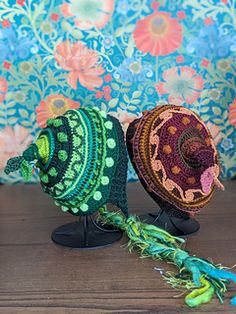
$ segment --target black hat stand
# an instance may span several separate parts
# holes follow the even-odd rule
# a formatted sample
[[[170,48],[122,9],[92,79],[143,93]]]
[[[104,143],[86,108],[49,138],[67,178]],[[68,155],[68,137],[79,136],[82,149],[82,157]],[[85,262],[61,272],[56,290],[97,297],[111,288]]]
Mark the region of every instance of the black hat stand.
[[[92,216],[80,216],[78,220],[74,222],[63,225],[55,229],[52,234],[51,238],[56,244],[67,247],[78,249],[92,249],[105,247],[110,245],[115,242],[120,240],[123,234],[121,230],[115,229],[111,226],[107,225],[104,225],[97,221],[96,217]]]

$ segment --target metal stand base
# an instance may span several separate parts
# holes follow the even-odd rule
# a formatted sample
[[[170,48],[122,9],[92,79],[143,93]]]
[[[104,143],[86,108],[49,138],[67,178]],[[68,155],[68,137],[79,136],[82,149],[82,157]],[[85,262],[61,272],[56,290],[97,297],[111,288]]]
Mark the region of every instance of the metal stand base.
[[[168,213],[161,209],[156,213],[150,213],[143,215],[140,216],[140,218],[143,222],[154,225],[165,230],[174,236],[183,237],[187,237],[192,235],[198,232],[200,228],[200,224],[194,219],[189,217],[189,218],[173,216],[174,215],[168,215]]]
[[[102,225],[95,220],[94,220],[92,216],[84,216],[79,218],[79,220],[75,222],[66,224],[59,227],[52,232],[51,238],[55,243],[60,245],[72,248],[81,249],[89,249],[100,248],[108,246],[115,242],[120,240],[123,234],[121,230],[115,229],[111,226],[106,225]]]

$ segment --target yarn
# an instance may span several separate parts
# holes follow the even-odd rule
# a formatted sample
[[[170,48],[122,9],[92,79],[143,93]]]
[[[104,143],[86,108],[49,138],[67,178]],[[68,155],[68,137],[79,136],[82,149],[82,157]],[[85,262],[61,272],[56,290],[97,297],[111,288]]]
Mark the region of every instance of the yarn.
[[[228,279],[236,283],[236,275],[223,269],[223,267],[215,265],[207,260],[192,256],[180,247],[186,241],[181,238],[172,236],[167,232],[155,226],[146,224],[142,222],[135,216],[131,215],[127,218],[117,212],[110,212],[104,207],[100,207],[99,212],[104,223],[113,225],[122,230],[126,233],[129,239],[128,246],[130,250],[136,248],[142,257],[150,257],[156,260],[163,260],[173,263],[179,270],[178,274],[168,273],[163,275],[165,280],[175,288],[192,290],[185,298],[185,303],[190,307],[197,307],[204,303],[208,303],[213,297],[215,293],[222,304],[223,302],[223,294],[227,291]],[[236,296],[231,301],[231,305],[236,305]]]
[[[196,213],[211,200],[216,183],[222,189],[222,185],[216,180],[219,175],[219,163],[217,151],[210,133],[200,118],[192,111],[180,106],[165,105],[156,107],[149,111],[145,111],[141,117],[133,121],[129,126],[127,132],[127,146],[131,161],[144,187],[153,199],[159,204],[164,201],[172,205],[173,209],[192,215]]]

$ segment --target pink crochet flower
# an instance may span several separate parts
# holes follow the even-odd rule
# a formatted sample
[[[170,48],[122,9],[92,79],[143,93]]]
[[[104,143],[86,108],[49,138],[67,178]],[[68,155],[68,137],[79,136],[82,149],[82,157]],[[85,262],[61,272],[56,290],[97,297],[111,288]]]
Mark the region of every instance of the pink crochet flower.
[[[99,56],[97,51],[90,49],[81,42],[78,42],[74,44],[68,41],[60,43],[56,48],[55,59],[63,69],[69,71],[68,82],[74,90],[77,88],[77,80],[79,80],[80,84],[89,90],[93,90],[98,87],[102,85],[103,81],[99,76],[104,73],[104,69],[98,64],[98,60]]]

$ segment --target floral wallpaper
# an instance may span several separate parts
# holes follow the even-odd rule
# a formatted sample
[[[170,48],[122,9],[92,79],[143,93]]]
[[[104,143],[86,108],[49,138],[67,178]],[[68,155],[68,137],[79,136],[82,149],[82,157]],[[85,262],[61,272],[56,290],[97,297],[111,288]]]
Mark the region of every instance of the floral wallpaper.
[[[8,177],[4,174],[3,169],[8,158],[21,153],[36,136],[48,118],[62,114],[68,109],[83,106],[98,106],[120,119],[125,130],[132,119],[138,117],[142,111],[167,103],[182,105],[200,114],[212,133],[219,151],[222,164],[222,178],[227,179],[236,175],[236,53],[236,0],[162,0],[158,1],[144,0],[43,0],[0,0],[0,182],[18,182],[23,181],[19,173]],[[135,174],[130,166],[129,179],[136,179]]]

